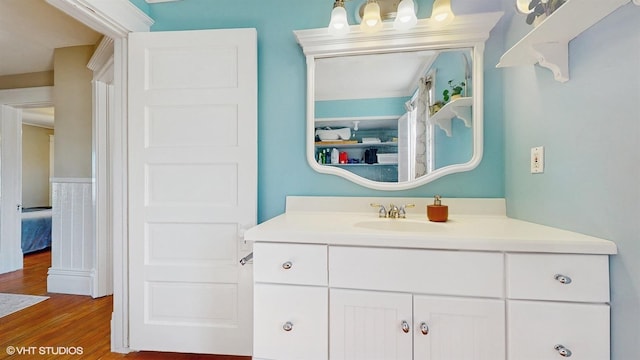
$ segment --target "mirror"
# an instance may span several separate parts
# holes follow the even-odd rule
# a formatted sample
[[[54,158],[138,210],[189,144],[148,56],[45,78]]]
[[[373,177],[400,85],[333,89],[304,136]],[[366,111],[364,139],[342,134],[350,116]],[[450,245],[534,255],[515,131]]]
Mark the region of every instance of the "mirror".
[[[322,173],[335,174],[370,188],[384,190],[400,190],[418,186],[451,173],[471,170],[477,166],[482,158],[483,108],[483,56],[484,42],[502,13],[457,16],[455,22],[445,28],[438,28],[427,20],[420,20],[417,27],[407,32],[398,32],[389,27],[373,35],[358,32],[356,27],[342,39],[324,35],[326,29],[301,30],[294,32],[307,57],[307,158],[311,167]]]
[[[413,181],[444,167],[470,162],[473,154],[473,141],[471,108],[473,95],[471,89],[471,49],[411,51],[334,57],[316,59],[314,97],[315,159],[320,165],[340,168],[372,181],[393,183]],[[441,115],[454,108],[461,114],[454,117]]]

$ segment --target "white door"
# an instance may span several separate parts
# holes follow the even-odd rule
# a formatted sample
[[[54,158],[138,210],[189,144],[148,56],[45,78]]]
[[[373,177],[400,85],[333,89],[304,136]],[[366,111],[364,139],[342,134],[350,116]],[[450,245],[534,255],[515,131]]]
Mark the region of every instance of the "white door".
[[[241,266],[237,261],[251,250],[243,244],[243,230],[256,224],[257,182],[257,38],[255,29],[135,33],[129,36],[129,204],[130,348],[141,350],[250,355],[252,346],[252,266]]]
[[[443,360],[505,360],[505,306],[503,300],[442,297],[414,296],[414,355],[416,359]]]
[[[412,298],[411,294],[350,290],[330,289],[330,312],[329,319],[330,335],[330,360],[412,360]]]
[[[0,274],[23,268],[23,255],[21,247],[21,214],[22,192],[22,139],[21,110],[5,105],[0,105]]]

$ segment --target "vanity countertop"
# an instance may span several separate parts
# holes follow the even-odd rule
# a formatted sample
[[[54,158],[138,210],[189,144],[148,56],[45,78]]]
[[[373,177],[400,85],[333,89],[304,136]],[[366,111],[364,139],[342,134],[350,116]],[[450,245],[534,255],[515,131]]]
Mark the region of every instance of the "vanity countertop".
[[[417,207],[408,209],[406,219],[394,219],[378,218],[376,209],[372,208],[363,211],[362,203],[369,207],[369,203],[381,200],[368,198],[328,198],[296,197],[287,199],[287,212],[247,230],[244,238],[249,241],[306,243],[351,246],[362,246],[431,249],[447,249],[481,251],[605,254],[617,254],[617,247],[612,241],[510,218],[504,215],[504,199],[443,199],[443,204],[450,201],[449,220],[443,224],[427,221],[425,213],[425,199],[394,199],[384,198],[384,204],[394,201],[398,205],[412,201]],[[332,207],[333,200],[338,200],[341,207]]]

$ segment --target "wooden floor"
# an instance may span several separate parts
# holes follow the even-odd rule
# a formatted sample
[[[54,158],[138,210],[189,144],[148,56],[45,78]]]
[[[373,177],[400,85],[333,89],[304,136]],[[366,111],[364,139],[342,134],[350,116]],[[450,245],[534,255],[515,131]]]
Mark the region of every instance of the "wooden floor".
[[[25,256],[23,270],[0,275],[0,292],[7,293],[50,296],[49,299],[21,311],[0,318],[0,359],[137,359],[173,359],[246,360],[251,358],[219,355],[206,355],[148,352],[138,352],[125,355],[110,352],[110,321],[112,310],[112,296],[96,299],[86,296],[51,294],[46,292],[46,278],[51,256],[49,250]],[[10,355],[6,352],[9,347],[34,349],[31,355]],[[81,348],[82,355],[59,355],[66,349],[56,350],[61,347]],[[58,355],[45,355],[56,351]]]

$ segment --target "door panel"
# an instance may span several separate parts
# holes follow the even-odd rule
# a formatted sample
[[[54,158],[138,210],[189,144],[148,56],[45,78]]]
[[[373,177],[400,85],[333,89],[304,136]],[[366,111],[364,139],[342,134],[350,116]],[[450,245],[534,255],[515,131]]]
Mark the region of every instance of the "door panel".
[[[237,261],[251,250],[241,248],[241,230],[256,224],[257,174],[257,75],[256,34],[254,29],[135,33],[130,36],[129,133],[129,189],[131,349],[143,350],[250,355],[252,346],[252,292],[251,265],[243,267]]]
[[[405,334],[402,328],[402,323],[406,322],[410,326],[412,322],[412,298],[410,294],[377,292],[369,291],[330,289],[330,360],[412,360],[412,338],[410,327]]]
[[[420,296],[415,295],[414,300],[414,350],[416,359],[445,360],[505,360],[505,306],[503,300]]]

